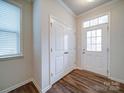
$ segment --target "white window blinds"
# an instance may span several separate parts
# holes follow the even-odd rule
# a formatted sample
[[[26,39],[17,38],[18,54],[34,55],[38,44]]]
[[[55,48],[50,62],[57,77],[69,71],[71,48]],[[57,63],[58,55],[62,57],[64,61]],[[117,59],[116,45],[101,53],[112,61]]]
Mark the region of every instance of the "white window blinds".
[[[20,53],[20,8],[16,6],[6,2],[4,0],[0,0],[0,57],[3,56],[7,56],[16,55]]]

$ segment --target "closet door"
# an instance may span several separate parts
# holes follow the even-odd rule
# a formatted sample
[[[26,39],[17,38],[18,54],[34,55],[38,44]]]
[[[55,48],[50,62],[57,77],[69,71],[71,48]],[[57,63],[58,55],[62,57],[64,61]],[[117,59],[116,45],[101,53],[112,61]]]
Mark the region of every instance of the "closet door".
[[[67,71],[74,67],[75,63],[75,52],[76,54],[75,49],[76,51],[75,44],[75,32],[73,32],[73,30],[71,28],[67,27],[65,27],[64,38],[64,70]]]
[[[70,72],[74,65],[75,61],[75,34],[72,30],[72,29],[66,26],[60,22],[55,20],[51,23],[50,32],[50,72],[51,84],[52,84],[59,80],[60,79],[69,72]]]
[[[51,80],[52,84],[54,83],[62,77],[64,70],[64,26],[61,24],[57,22],[53,22],[55,23],[52,23],[51,27],[50,38],[50,45],[51,49],[50,56],[50,60],[51,70],[50,68],[51,72],[50,70],[51,74]]]

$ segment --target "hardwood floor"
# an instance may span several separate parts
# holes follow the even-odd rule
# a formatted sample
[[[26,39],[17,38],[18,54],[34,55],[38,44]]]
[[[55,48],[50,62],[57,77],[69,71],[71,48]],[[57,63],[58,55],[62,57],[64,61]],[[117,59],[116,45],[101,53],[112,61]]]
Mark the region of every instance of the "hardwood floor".
[[[17,88],[17,89],[10,92],[8,93],[40,93],[38,91],[32,82],[29,83],[19,88]]]
[[[124,93],[124,89],[119,87],[119,86],[116,85],[115,87],[113,83],[113,86],[109,86],[109,85],[111,82],[111,80],[109,80],[106,78],[101,76],[87,71],[75,70],[73,71],[69,74],[63,78],[55,84],[53,85],[51,89],[46,92],[49,93]]]
[[[107,79],[107,78],[104,77],[91,72],[78,70],[75,70],[73,71],[59,81],[53,85],[51,89],[46,92],[49,93],[124,93],[124,86],[123,84],[117,85],[119,84],[115,82]],[[8,93],[39,93],[38,91],[32,82],[31,82],[27,84]],[[107,86],[111,83],[112,82],[111,86]]]

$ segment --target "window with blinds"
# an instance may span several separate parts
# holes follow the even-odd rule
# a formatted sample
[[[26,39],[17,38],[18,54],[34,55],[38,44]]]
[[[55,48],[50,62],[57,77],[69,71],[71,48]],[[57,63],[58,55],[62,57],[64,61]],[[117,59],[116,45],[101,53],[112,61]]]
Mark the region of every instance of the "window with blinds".
[[[16,55],[20,54],[20,8],[14,5],[4,1],[5,0],[0,0],[0,57],[2,57]]]

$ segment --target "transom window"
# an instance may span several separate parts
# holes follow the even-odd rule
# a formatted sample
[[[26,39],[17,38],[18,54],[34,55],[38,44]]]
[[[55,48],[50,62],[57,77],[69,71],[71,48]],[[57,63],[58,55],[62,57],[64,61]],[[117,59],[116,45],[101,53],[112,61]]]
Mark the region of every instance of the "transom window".
[[[0,58],[2,57],[6,57],[10,56],[19,55],[20,53],[20,8],[14,5],[4,1],[5,0],[0,0]]]
[[[102,29],[95,29],[97,30],[87,31],[87,51],[98,51],[98,52],[102,51]]]
[[[102,24],[108,23],[109,19],[108,20],[108,15],[103,15],[105,16],[101,16],[90,20],[86,21],[83,23],[83,27],[86,28],[96,26]]]

